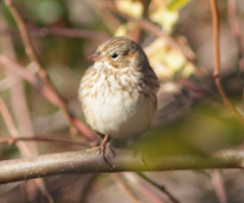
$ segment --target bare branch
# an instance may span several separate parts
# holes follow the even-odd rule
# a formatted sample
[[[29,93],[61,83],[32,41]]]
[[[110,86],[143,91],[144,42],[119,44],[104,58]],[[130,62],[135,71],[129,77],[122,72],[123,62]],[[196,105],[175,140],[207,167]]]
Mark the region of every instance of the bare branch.
[[[54,142],[58,142],[71,145],[83,146],[90,147],[92,146],[92,143],[76,141],[67,139],[52,137],[36,135],[37,136],[28,137],[10,138],[1,138],[0,140],[0,144],[5,143],[9,143],[10,145],[14,145],[16,142],[21,141],[39,141]]]
[[[170,200],[174,203],[180,203],[180,201],[173,196],[164,186],[161,186],[157,184],[147,177],[147,176],[140,172],[137,172],[137,173],[139,176],[147,181],[157,188],[162,192],[169,197]]]
[[[158,37],[163,37],[169,45],[171,47],[182,55],[188,60],[191,61],[193,60],[192,55],[190,55],[184,52],[178,44],[162,30],[158,27],[149,21],[145,19],[137,19],[130,16],[125,13],[121,12],[115,5],[113,2],[109,1],[106,1],[102,3],[104,6],[109,8],[113,11],[129,21],[137,23],[142,28],[146,31],[147,31],[153,34]]]
[[[215,70],[213,76],[214,76],[216,85],[220,94],[222,98],[224,103],[227,107],[232,113],[237,118],[243,123],[244,123],[244,119],[242,115],[238,112],[229,100],[226,95],[221,84],[220,77],[220,62],[219,43],[219,23],[218,16],[217,5],[216,0],[210,0],[211,9],[213,22],[213,26],[214,42],[215,63]]]
[[[9,131],[12,137],[16,138],[16,139],[20,138],[20,135],[14,124],[14,122],[11,115],[6,106],[4,102],[0,96],[0,111],[6,124],[7,128]],[[29,154],[29,150],[25,144],[23,143],[18,143],[18,147],[23,155],[28,156]]]
[[[164,203],[166,202],[162,200],[162,198],[155,194],[155,192],[150,189],[146,184],[142,183],[140,179],[134,174],[136,173],[127,173],[129,172],[121,174],[134,186],[134,188],[135,188],[139,191],[144,195],[147,196],[151,203]]]
[[[151,157],[148,160],[146,157],[147,166],[142,162],[140,156],[133,157],[134,152],[130,150],[115,149],[116,156],[108,156],[109,162],[113,165],[113,169],[104,161],[102,156],[97,156],[97,147],[90,149],[81,151],[69,152],[50,154],[12,160],[2,161],[0,163],[0,183],[6,183],[23,180],[34,178],[44,177],[54,175],[81,173],[115,172],[130,171],[159,171],[170,170],[193,169],[220,168],[243,168],[244,164],[244,151],[243,147],[238,149],[232,149],[220,151],[210,158],[202,158],[188,155],[176,156],[169,156],[167,157],[163,156],[155,158]]]
[[[111,174],[112,179],[113,179],[118,186],[121,191],[125,193],[128,197],[130,197],[133,202],[136,203],[143,203],[137,196],[132,189],[133,188],[131,188],[127,185],[126,181],[121,178],[119,174]]]
[[[35,50],[26,26],[22,18],[20,13],[17,9],[16,7],[11,0],[6,0],[6,4],[10,10],[17,23],[20,30],[21,36],[23,40],[25,46],[25,50],[27,54],[33,62],[37,65],[38,69],[38,73],[39,75],[42,79],[45,85],[49,90],[52,94],[56,101],[57,106],[62,110],[67,119],[69,123],[71,133],[74,134],[78,134],[78,130],[77,126],[73,123],[72,116],[68,110],[62,98],[59,94],[49,78],[48,75],[42,66],[41,61],[38,56]]]
[[[19,133],[17,129],[16,129],[14,125],[13,120],[5,104],[1,98],[0,96],[0,111],[2,114],[8,129],[13,138],[9,138],[12,139],[16,140],[20,139],[20,140],[25,138],[21,138]],[[54,202],[53,201],[51,197],[47,191],[45,187],[44,183],[42,179],[38,179],[34,180],[38,186],[44,194],[45,195],[46,195],[50,203]],[[17,144],[19,149],[24,156],[29,156],[32,154],[36,154],[36,151],[35,153],[30,150],[25,143],[22,142]],[[28,139],[27,137],[26,139]]]
[[[26,80],[30,83],[36,88],[53,104],[58,106],[58,102],[57,98],[50,89],[43,85],[39,78],[35,75],[32,74],[29,70],[22,67],[18,64],[7,57],[3,55],[0,54],[0,63],[4,65],[4,67],[8,68],[12,70],[21,77]],[[79,130],[89,139],[93,141],[97,141],[97,139],[85,124],[84,124],[68,110],[71,117],[73,121]]]
[[[236,16],[236,0],[228,0],[228,15],[229,19],[233,34],[235,38],[238,52],[239,62],[239,66],[242,73],[244,70],[244,40],[240,30],[240,28],[237,21]],[[244,87],[243,89],[243,98],[244,96]]]
[[[243,37],[240,31],[240,29],[238,23],[236,19],[236,0],[228,0],[228,15],[233,34],[235,38],[237,46],[239,59],[239,64],[241,71],[244,71],[244,44]]]
[[[211,171],[211,173],[212,184],[213,184],[215,191],[220,203],[227,203],[228,201],[227,197],[226,190],[224,183],[223,176],[222,178],[221,171],[219,170],[215,170],[217,169]]]
[[[46,28],[29,28],[27,29],[30,36],[46,37],[47,36],[58,36],[74,38],[88,38],[95,39],[106,40],[110,38],[110,36],[104,33],[98,32],[94,32],[87,30],[74,29],[64,28],[44,27]],[[18,30],[6,29],[4,30],[0,30],[0,35],[11,35],[16,36],[20,35],[20,32]]]

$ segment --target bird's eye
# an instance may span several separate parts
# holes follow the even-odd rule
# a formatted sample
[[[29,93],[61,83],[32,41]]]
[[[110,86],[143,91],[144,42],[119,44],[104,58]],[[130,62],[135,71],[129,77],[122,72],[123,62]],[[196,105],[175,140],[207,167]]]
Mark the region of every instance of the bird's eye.
[[[114,52],[111,56],[111,57],[113,60],[117,60],[119,58],[119,54],[115,53]]]

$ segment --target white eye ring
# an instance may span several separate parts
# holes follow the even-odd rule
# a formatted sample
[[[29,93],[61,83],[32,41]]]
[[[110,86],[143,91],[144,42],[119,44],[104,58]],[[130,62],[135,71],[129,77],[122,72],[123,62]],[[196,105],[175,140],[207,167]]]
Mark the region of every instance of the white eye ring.
[[[111,56],[111,59],[115,61],[116,60],[119,58],[119,54],[115,53],[114,52]]]

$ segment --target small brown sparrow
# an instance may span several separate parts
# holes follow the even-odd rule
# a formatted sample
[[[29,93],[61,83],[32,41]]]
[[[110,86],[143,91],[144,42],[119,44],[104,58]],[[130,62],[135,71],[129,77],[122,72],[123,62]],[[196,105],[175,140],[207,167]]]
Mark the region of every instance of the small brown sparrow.
[[[81,81],[79,92],[79,97],[87,122],[96,133],[104,138],[99,149],[102,152],[104,160],[108,163],[105,156],[105,150],[109,137],[120,139],[141,134],[150,127],[155,113],[157,109],[157,99],[156,94],[159,87],[159,81],[153,70],[150,66],[146,55],[141,47],[136,43],[126,37],[114,37],[100,45],[95,53],[88,58],[96,63],[88,69]]]

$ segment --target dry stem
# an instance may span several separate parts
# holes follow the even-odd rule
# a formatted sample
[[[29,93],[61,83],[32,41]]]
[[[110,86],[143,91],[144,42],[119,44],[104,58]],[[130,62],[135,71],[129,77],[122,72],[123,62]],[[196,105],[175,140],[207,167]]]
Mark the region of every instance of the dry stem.
[[[180,201],[173,196],[164,186],[161,186],[156,183],[147,177],[147,176],[140,172],[137,172],[138,175],[145,180],[150,183],[157,188],[163,193],[168,196],[169,199],[174,203],[180,203]]]
[[[0,144],[3,143],[9,143],[10,145],[14,145],[16,142],[21,141],[39,141],[54,142],[58,142],[73,145],[83,146],[90,147],[93,145],[90,143],[77,141],[66,139],[59,138],[53,137],[44,136],[36,135],[37,136],[28,137],[10,138],[1,138],[0,140]]]
[[[217,5],[216,0],[210,0],[211,9],[213,22],[214,41],[214,47],[215,65],[215,70],[213,76],[214,76],[216,85],[221,96],[225,104],[228,108],[233,114],[235,116],[243,123],[244,123],[244,119],[242,116],[235,108],[229,100],[226,95],[221,84],[220,77],[220,63],[219,44],[219,23],[218,16]]]
[[[30,36],[46,37],[47,36],[58,36],[74,38],[87,38],[96,39],[107,40],[111,37],[110,36],[104,33],[99,32],[95,32],[88,30],[73,29],[65,28],[45,27],[43,28],[29,28],[27,29]],[[20,35],[20,33],[18,30],[6,29],[4,30],[0,30],[0,35]]]
[[[8,68],[12,70],[21,77],[26,80],[30,83],[36,88],[51,102],[55,105],[59,105],[56,103],[58,103],[57,98],[50,89],[45,86],[43,86],[41,82],[37,76],[32,74],[30,71],[22,67],[18,64],[7,57],[3,55],[0,55],[0,64],[1,62],[4,66],[4,67]],[[95,136],[93,134],[88,128],[85,124],[84,124],[76,117],[70,112],[69,111],[70,116],[71,114],[72,116],[73,121],[82,133],[89,139],[95,141],[97,140]]]
[[[145,30],[159,37],[163,37],[169,45],[170,46],[182,55],[188,60],[191,61],[193,60],[192,55],[187,55],[175,41],[170,37],[162,30],[158,27],[153,24],[147,20],[145,19],[137,19],[130,16],[125,13],[121,12],[115,5],[115,4],[111,2],[105,1],[104,5],[111,9],[111,10],[115,12],[124,18],[126,18],[128,21],[135,22]]]
[[[63,112],[67,119],[69,123],[70,129],[72,134],[77,134],[78,130],[75,124],[73,123],[72,116],[68,110],[62,98],[59,94],[49,78],[46,72],[43,68],[41,64],[41,62],[34,48],[33,44],[31,40],[26,26],[19,12],[16,7],[11,0],[6,0],[6,4],[9,8],[19,27],[21,36],[23,40],[25,46],[25,50],[26,52],[29,56],[32,61],[35,62],[38,68],[38,73],[44,82],[46,87],[51,91],[56,100],[56,102],[58,106]]]

